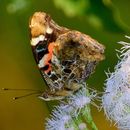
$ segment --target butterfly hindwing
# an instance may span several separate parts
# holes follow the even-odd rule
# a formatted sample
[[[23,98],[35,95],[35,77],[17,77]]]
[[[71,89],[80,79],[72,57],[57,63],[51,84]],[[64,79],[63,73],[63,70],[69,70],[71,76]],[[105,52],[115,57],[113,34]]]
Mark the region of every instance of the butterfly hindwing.
[[[39,69],[43,77],[46,82],[49,89],[49,91],[44,93],[43,92],[42,99],[47,100],[60,99],[71,94],[80,88],[80,84],[86,80],[93,72],[98,62],[104,59],[103,52],[104,54],[104,46],[99,43],[95,40],[93,39],[89,36],[84,34],[77,31],[71,30],[64,27],[61,27],[54,22],[49,15],[43,12],[37,12],[31,17],[29,28],[30,26],[31,39],[31,43],[33,54]]]

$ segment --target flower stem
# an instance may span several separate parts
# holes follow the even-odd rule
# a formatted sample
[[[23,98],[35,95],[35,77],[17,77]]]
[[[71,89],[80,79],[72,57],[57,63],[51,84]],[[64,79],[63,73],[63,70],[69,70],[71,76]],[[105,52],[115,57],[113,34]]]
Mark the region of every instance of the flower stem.
[[[74,119],[79,129],[79,125],[83,123],[84,123],[81,116],[80,115],[75,119]],[[84,128],[84,130],[89,130],[86,128]]]
[[[90,110],[90,107],[88,105],[84,110],[83,118],[84,118],[86,122],[90,125],[91,129],[92,130],[98,130],[98,129],[92,118]]]
[[[90,125],[91,129],[92,130],[98,130],[98,129],[92,118],[91,113],[90,106],[88,105],[82,110],[83,116],[83,117],[88,124]],[[86,94],[88,96],[90,96],[89,89]]]
[[[77,123],[74,118],[72,121],[72,124],[74,128],[74,130],[79,130]]]

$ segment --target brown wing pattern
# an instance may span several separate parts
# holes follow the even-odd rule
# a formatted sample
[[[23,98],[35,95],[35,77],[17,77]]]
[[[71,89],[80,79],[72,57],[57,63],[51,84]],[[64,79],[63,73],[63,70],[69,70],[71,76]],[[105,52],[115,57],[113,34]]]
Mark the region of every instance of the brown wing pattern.
[[[31,44],[34,56],[36,61],[38,65],[38,67],[48,86],[50,90],[44,93],[43,93],[41,97],[45,100],[49,100],[60,99],[71,94],[80,88],[80,84],[84,82],[93,72],[98,62],[104,59],[104,46],[99,43],[95,40],[93,39],[89,36],[84,34],[77,31],[71,30],[64,27],[61,27],[54,22],[48,14],[41,12],[35,12],[30,21],[30,26],[29,24],[31,35]]]

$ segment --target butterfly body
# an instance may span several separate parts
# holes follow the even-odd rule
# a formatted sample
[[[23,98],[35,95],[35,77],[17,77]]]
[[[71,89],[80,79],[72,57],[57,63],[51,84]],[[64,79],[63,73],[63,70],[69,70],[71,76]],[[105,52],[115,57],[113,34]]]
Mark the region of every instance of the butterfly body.
[[[41,96],[41,98],[48,101],[49,100],[62,99],[67,96],[68,96],[76,91],[80,88],[82,83],[92,74],[98,62],[104,59],[104,46],[100,44],[89,36],[74,30],[71,30],[64,27],[61,27],[54,22],[49,15],[43,12],[36,12],[32,17],[29,24],[31,35],[31,44],[34,56],[39,69],[48,87],[48,91],[43,93]]]

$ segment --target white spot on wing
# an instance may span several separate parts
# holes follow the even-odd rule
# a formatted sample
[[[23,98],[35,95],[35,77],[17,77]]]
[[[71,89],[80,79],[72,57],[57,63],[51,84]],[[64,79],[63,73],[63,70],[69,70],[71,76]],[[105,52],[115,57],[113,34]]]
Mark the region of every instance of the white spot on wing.
[[[53,32],[53,29],[49,27],[47,27],[46,31],[49,35],[50,34]]]
[[[36,46],[40,41],[44,41],[45,37],[44,35],[41,35],[35,38],[32,38],[31,43],[32,46]]]
[[[39,62],[38,67],[41,68],[45,66],[45,61],[47,58],[48,54],[46,54],[46,56],[45,54]]]

